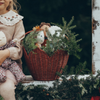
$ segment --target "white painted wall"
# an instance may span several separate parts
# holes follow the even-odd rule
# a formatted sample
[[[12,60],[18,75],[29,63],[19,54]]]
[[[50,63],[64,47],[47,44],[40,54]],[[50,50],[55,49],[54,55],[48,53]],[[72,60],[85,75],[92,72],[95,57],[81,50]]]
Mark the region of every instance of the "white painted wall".
[[[92,64],[94,64],[95,72],[96,75],[98,73],[96,71],[100,69],[100,0],[94,0],[94,7],[92,11],[92,18],[96,21],[98,22],[98,26],[96,23],[96,27],[97,27],[92,34],[92,45],[93,43],[92,47],[95,47],[94,51],[92,48]],[[93,0],[92,1],[93,3]]]

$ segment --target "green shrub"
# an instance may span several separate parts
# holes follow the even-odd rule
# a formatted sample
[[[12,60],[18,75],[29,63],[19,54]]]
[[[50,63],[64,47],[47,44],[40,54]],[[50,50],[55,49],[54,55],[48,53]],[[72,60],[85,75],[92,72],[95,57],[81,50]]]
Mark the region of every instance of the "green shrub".
[[[4,100],[3,99],[0,95],[0,100]]]

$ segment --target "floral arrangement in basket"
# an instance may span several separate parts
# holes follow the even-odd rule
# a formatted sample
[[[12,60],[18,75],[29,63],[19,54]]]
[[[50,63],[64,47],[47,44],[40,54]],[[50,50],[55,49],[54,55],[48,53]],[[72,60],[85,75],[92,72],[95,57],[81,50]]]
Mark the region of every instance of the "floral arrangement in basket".
[[[26,36],[23,41],[23,47],[25,59],[29,69],[32,75],[35,80],[44,80],[42,81],[50,80],[54,80],[58,78],[58,75],[57,77],[56,72],[58,72],[62,73],[61,67],[62,68],[64,68],[66,65],[67,64],[69,55],[73,54],[74,55],[77,57],[78,57],[77,52],[80,52],[81,50],[79,45],[77,43],[82,39],[76,40],[76,36],[79,35],[72,32],[71,33],[71,29],[75,28],[76,26],[77,25],[71,26],[70,26],[72,23],[74,19],[74,17],[73,16],[71,20],[67,25],[67,22],[62,17],[63,25],[64,26],[58,25],[52,25],[52,26],[48,23],[43,23],[39,26],[33,27],[33,30],[30,31],[26,33]]]

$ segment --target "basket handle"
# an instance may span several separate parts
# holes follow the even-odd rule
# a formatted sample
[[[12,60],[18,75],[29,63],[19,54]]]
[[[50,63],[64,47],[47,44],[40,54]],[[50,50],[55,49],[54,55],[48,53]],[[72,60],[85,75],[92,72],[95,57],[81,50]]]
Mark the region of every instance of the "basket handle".
[[[26,35],[33,31],[33,30],[29,31],[24,34]],[[43,29],[38,29],[35,31],[41,31],[42,30],[43,32]]]
[[[34,31],[32,30],[27,32],[26,31],[25,35],[29,34],[31,31]]]

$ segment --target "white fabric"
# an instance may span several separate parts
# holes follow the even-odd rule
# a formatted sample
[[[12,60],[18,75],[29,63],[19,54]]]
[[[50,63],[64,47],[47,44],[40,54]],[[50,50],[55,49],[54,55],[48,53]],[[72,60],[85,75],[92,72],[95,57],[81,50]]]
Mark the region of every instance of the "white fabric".
[[[5,25],[10,25],[11,26],[17,23],[24,18],[22,17],[24,16],[19,15],[19,14],[14,12],[14,11],[11,10],[6,13],[1,15],[0,16],[0,22],[4,24]]]

